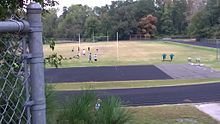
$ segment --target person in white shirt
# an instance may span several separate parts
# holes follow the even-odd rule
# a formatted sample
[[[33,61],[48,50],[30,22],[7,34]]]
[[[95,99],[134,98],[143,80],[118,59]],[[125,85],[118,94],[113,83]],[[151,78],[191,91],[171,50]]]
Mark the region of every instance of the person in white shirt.
[[[94,61],[97,61],[97,54],[94,54]]]
[[[85,57],[86,52],[85,49],[83,49],[82,53]]]

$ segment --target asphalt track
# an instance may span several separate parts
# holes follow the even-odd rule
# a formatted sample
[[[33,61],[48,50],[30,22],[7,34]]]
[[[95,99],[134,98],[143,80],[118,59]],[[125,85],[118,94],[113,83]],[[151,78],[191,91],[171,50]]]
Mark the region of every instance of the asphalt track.
[[[58,83],[67,82],[65,83],[72,82],[82,82],[101,81],[118,81],[137,80],[157,80],[172,79],[171,77],[153,65],[133,65],[131,66],[113,66],[93,67],[84,67],[64,68],[58,68],[46,69],[45,72],[45,78],[47,82],[52,83]]]
[[[220,101],[220,83],[214,83],[210,84],[193,85],[185,86],[175,86],[167,87],[147,88],[123,89],[117,89],[101,90],[97,90],[95,91],[100,98],[104,98],[107,96],[117,96],[122,99],[124,105],[131,106],[142,106],[153,105],[172,104],[193,103],[212,102],[216,102]],[[57,97],[58,103],[62,103],[67,101],[69,100],[75,95],[83,91],[60,91],[58,92],[57,93]]]

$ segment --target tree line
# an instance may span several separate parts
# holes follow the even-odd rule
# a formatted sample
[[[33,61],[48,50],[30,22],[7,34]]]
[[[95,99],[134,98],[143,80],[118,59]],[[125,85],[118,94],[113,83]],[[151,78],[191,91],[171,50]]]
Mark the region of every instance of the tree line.
[[[131,34],[146,34],[152,37],[165,36],[184,36],[200,38],[210,38],[219,37],[220,33],[219,28],[220,30],[219,22],[220,24],[220,11],[219,0],[139,0],[135,1],[131,0],[127,0],[125,1],[112,1],[111,5],[106,5],[106,6],[90,8],[89,6],[73,5],[68,8],[64,8],[62,15],[58,17],[56,9],[49,9],[50,13],[46,13],[44,16],[44,33],[45,37],[66,38],[77,38],[79,33],[83,37],[91,38],[93,35],[100,36],[107,35],[113,38],[115,37],[116,32],[119,32],[119,39],[128,39]],[[145,19],[150,15],[157,19],[152,23],[146,23],[150,21]]]
[[[52,9],[47,9],[43,15],[44,31],[44,37],[49,38],[77,38],[80,33],[82,37],[91,38],[93,35],[98,36],[105,36],[107,35],[111,38],[115,38],[116,32],[119,32],[119,39],[128,39],[130,35],[135,34],[143,34],[148,37],[155,38],[153,37],[182,36],[201,38],[220,38],[220,0],[125,0],[123,1],[112,1],[111,5],[107,5],[100,7],[96,7],[92,8],[88,6],[78,5],[73,5],[69,7],[64,7],[62,15],[58,17],[57,14],[57,9],[51,8]],[[4,19],[13,16],[11,15],[18,16],[22,15],[25,11],[21,11],[26,4],[26,0],[20,0],[16,1],[12,0],[7,0],[5,1],[0,1],[0,19]],[[57,2],[53,0],[48,1],[40,0],[34,0],[41,3],[43,7],[48,6],[53,6],[57,4]]]

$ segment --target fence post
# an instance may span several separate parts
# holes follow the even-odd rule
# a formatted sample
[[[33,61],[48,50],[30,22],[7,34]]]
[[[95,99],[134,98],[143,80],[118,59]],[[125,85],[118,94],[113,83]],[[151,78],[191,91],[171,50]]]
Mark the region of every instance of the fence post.
[[[32,120],[32,124],[46,124],[46,112],[45,93],[44,73],[44,63],[43,52],[42,33],[42,26],[41,17],[42,9],[40,4],[36,3],[30,3],[27,8],[27,11],[28,21],[30,24],[29,43],[29,49],[31,54],[30,67],[30,76],[31,92],[31,96],[33,103],[31,108]]]

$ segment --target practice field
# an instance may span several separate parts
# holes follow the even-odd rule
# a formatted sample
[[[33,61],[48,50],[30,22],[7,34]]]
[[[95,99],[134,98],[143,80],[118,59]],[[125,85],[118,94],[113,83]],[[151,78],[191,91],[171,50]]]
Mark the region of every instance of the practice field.
[[[188,45],[184,45],[176,43],[165,42],[159,41],[126,41],[120,41],[118,47],[118,55],[117,52],[117,42],[109,42],[87,43],[81,43],[80,51],[81,55],[80,60],[72,57],[78,55],[77,54],[78,43],[75,43],[56,44],[54,52],[51,50],[48,45],[44,45],[44,50],[45,56],[49,55],[56,52],[66,58],[68,60],[64,60],[61,67],[68,67],[91,66],[106,66],[129,65],[152,64],[171,63],[168,61],[162,62],[162,55],[163,53],[167,54],[167,60],[170,60],[169,56],[172,52],[175,55],[172,63],[187,63],[188,57],[192,57],[194,63],[196,58],[200,58],[202,63],[208,66],[218,68],[220,67],[216,61],[216,53],[214,48],[210,48]],[[88,61],[88,47],[90,47],[92,55],[97,54],[98,61],[90,63]],[[82,55],[82,49],[86,49],[86,56]],[[72,51],[74,47],[74,53]],[[47,67],[51,67],[48,64]],[[74,58],[70,60],[69,58]],[[98,49],[98,52],[95,50]]]

